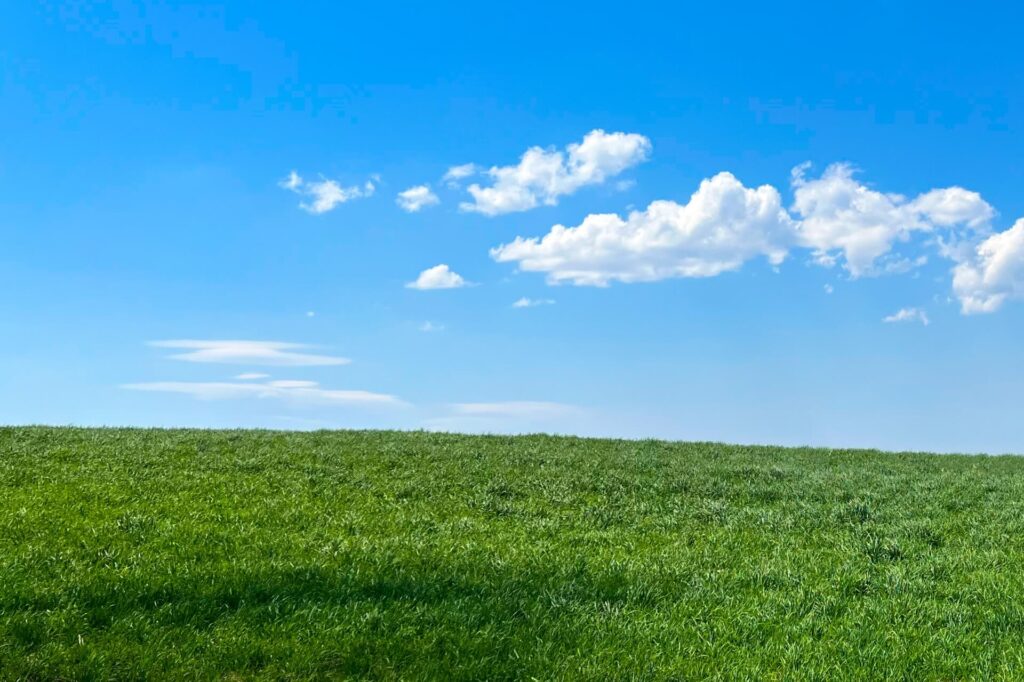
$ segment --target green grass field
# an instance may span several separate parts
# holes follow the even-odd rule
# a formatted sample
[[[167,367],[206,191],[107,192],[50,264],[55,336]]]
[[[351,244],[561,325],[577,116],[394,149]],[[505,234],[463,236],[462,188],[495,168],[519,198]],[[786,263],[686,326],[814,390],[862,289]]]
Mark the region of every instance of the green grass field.
[[[0,430],[0,679],[352,678],[419,679],[1024,679],[1024,459],[581,439],[543,436],[477,437],[423,433],[4,428]]]

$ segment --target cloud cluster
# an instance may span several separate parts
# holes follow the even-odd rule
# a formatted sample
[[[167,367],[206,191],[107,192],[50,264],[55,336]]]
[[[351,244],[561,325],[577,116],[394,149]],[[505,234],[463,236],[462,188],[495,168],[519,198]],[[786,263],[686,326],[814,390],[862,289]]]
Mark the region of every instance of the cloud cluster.
[[[491,185],[472,184],[467,188],[474,201],[460,203],[460,209],[490,216],[527,210],[540,205],[555,205],[559,197],[570,194],[587,185],[598,184],[645,160],[650,153],[651,145],[649,139],[640,134],[617,132],[610,133],[597,129],[587,134],[581,142],[568,145],[564,151],[533,146],[525,152],[516,166],[491,167],[486,173],[492,181]],[[444,178],[450,183],[472,174],[476,169],[470,164],[450,169]]]
[[[912,198],[878,191],[858,181],[850,165],[833,164],[819,178],[807,178],[807,165],[797,167],[792,173],[793,206],[785,208],[778,190],[769,185],[749,189],[727,171],[703,181],[687,202],[655,201],[642,211],[633,211],[624,218],[614,214],[590,214],[577,226],[554,225],[543,237],[519,237],[490,251],[496,261],[517,263],[519,270],[545,273],[548,283],[606,287],[610,282],[648,282],[677,277],[709,277],[741,268],[747,261],[762,257],[777,266],[795,249],[809,249],[815,262],[826,267],[840,264],[852,278],[904,272],[927,263],[927,256],[905,257],[895,252],[898,245],[910,243],[915,235],[931,235],[943,255],[955,259],[954,288],[965,312],[986,312],[998,308],[1006,299],[1024,296],[1024,221],[1002,234],[988,236],[995,211],[978,193],[956,186],[931,190]]]
[[[441,199],[432,191],[427,184],[412,187],[399,193],[396,201],[401,208],[407,212],[418,212],[425,207],[439,204]]]
[[[357,390],[322,389],[317,382],[300,380],[278,380],[266,382],[177,382],[173,381],[126,384],[122,388],[140,391],[177,393],[187,395],[202,400],[222,400],[248,398],[282,400],[297,404],[322,405],[399,406],[405,404],[393,395]]]
[[[461,288],[469,284],[463,277],[451,270],[447,264],[441,264],[422,271],[416,280],[406,284],[407,288],[422,290],[445,289]]]
[[[983,229],[994,215],[994,210],[978,193],[955,187],[931,190],[911,200],[901,195],[880,193],[855,180],[852,167],[846,164],[834,164],[828,167],[820,178],[808,180],[805,176],[806,164],[795,168],[792,175],[794,192],[793,211],[797,219],[794,244],[812,249],[818,263],[831,264],[841,257],[844,266],[853,277],[876,274],[879,261],[891,252],[895,244],[908,241],[914,232],[932,232],[937,227],[965,226],[972,229]],[[887,266],[900,268],[899,261],[892,261]]]
[[[334,180],[324,179],[313,181],[304,180],[294,169],[278,186],[310,199],[299,203],[300,208],[310,213],[319,215],[331,211],[339,205],[354,199],[372,196],[376,188],[372,181],[368,181],[360,186],[344,187]]]
[[[300,352],[311,347],[305,344],[270,341],[238,340],[202,340],[182,339],[149,342],[152,347],[186,350],[187,352],[171,355],[171,359],[201,363],[219,363],[270,366],[319,366],[342,365],[350,363],[349,358]]]

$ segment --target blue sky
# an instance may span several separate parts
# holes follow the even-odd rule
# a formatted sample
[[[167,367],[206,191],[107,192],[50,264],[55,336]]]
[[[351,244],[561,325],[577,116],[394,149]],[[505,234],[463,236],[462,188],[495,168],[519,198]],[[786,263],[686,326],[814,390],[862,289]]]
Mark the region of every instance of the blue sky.
[[[300,428],[387,427],[509,432],[550,431],[598,435],[955,451],[1024,452],[1020,388],[1024,383],[1024,52],[1018,46],[1024,12],[1010,3],[977,3],[955,10],[928,3],[756,3],[665,8],[662,3],[560,5],[268,3],[25,3],[5,7],[0,43],[0,422],[25,423]]]

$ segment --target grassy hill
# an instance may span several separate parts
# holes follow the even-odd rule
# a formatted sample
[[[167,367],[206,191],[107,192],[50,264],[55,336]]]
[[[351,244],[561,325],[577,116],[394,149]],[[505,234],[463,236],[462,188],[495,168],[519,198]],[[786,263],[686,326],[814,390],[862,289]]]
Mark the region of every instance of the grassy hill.
[[[615,679],[705,678],[874,679],[1024,678],[1024,460],[1018,459],[548,437],[476,437],[422,433],[0,428],[0,679],[200,678]]]

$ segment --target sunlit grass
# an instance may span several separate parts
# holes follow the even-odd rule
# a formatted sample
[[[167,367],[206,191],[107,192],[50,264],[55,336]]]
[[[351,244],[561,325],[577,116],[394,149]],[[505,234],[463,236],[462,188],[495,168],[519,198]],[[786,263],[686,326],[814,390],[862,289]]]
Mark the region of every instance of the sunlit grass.
[[[355,677],[433,679],[890,678],[914,679],[1021,678],[1024,674],[1024,461],[1011,457],[989,458],[548,437],[474,437],[423,433],[0,428],[0,677],[30,679]]]

